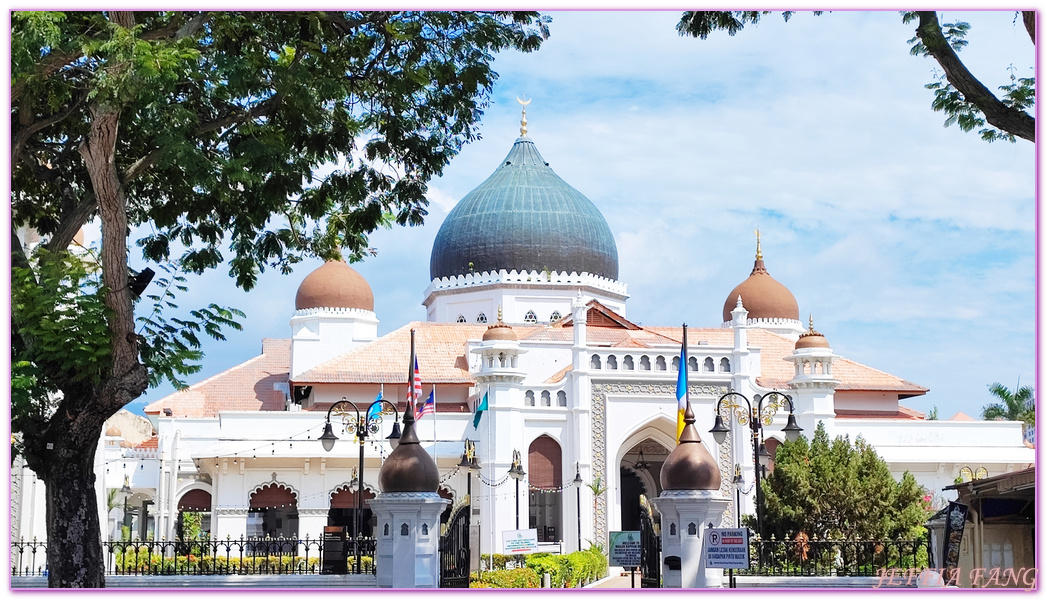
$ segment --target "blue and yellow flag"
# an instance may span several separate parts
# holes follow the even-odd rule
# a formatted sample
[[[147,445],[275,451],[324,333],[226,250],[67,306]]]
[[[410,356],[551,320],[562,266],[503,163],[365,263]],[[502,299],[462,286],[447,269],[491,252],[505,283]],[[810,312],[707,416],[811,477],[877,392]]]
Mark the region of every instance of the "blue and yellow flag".
[[[684,415],[689,401],[687,387],[688,389],[687,367],[687,342],[686,323],[683,326],[683,337],[679,362],[678,377],[676,395],[678,407],[677,424],[677,433],[676,437],[678,442],[684,427]]]

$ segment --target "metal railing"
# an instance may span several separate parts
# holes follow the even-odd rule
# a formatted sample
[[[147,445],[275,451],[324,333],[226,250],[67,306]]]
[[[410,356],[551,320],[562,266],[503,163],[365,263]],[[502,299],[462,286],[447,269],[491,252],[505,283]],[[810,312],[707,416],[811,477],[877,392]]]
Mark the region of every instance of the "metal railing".
[[[921,569],[930,566],[931,560],[930,541],[929,537],[918,540],[836,540],[803,539],[791,540],[768,540],[750,539],[750,569],[738,571],[739,575],[778,576],[876,576],[882,569],[907,568]]]
[[[375,574],[374,558],[376,543],[374,538],[351,538],[333,543],[319,538],[312,539],[307,536],[303,539],[285,538],[258,538],[242,537],[238,539],[191,541],[107,541],[102,543],[106,575],[179,575],[290,574],[354,573],[356,546],[360,546],[360,573]],[[46,542],[34,541],[11,541],[11,573],[14,577],[41,575],[47,573]]]

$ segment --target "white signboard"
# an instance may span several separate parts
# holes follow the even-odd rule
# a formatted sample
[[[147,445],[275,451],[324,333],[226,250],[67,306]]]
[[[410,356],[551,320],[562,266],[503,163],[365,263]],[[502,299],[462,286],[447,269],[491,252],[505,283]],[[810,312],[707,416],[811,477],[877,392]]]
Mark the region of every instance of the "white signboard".
[[[710,568],[749,569],[749,556],[748,529],[743,528],[739,529],[713,528],[707,530],[703,549],[706,561],[706,567]]]
[[[609,566],[613,566],[634,568],[640,566],[641,548],[641,537],[639,531],[625,531],[613,532],[609,532]]]
[[[526,529],[524,530],[513,530],[503,531],[502,535],[503,547],[503,553],[511,555],[532,553],[538,551],[537,529]]]

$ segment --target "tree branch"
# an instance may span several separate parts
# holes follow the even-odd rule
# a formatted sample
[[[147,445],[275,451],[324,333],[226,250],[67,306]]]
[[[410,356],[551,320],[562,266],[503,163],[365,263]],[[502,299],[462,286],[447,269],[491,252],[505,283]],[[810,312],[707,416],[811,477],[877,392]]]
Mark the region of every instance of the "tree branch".
[[[43,129],[67,118],[79,108],[84,98],[84,94],[77,94],[73,99],[63,110],[48,117],[37,120],[19,128],[13,135],[12,140],[11,160],[12,164],[17,162],[26,144],[33,135]]]
[[[1035,31],[1036,17],[1036,11],[1022,11],[1022,16],[1024,25],[1032,43],[1035,45],[1036,41]]]
[[[955,53],[942,33],[941,26],[934,11],[918,11],[920,22],[916,32],[927,51],[942,67],[950,84],[962,94],[965,100],[975,105],[985,116],[988,123],[999,129],[1030,141],[1035,141],[1035,119],[1022,111],[1009,107],[1001,101],[976,78],[970,72]]]

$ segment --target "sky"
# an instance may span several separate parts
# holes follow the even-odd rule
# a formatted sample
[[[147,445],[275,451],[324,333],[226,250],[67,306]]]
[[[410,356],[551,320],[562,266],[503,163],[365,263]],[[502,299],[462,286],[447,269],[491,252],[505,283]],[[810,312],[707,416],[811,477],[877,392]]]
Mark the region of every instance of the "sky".
[[[810,315],[837,354],[930,388],[927,395],[902,401],[905,406],[949,418],[959,411],[977,417],[990,398],[988,384],[1035,385],[1036,215],[1035,147],[1027,141],[986,143],[975,134],[943,126],[945,115],[931,111],[932,92],[923,87],[935,79],[937,62],[908,54],[915,24],[904,25],[897,11],[798,13],[786,24],[777,13],[731,37],[718,31],[705,40],[680,37],[674,29],[681,10],[549,12],[551,37],[535,54],[501,53],[493,63],[499,77],[481,123],[482,139],[467,146],[429,186],[430,213],[424,226],[378,231],[370,240],[378,255],[353,265],[373,287],[380,336],[426,315],[422,305],[433,238],[451,207],[492,173],[519,134],[520,96],[533,99],[527,109],[528,135],[557,174],[595,203],[608,221],[619,250],[620,280],[629,285],[628,319],[644,325],[718,327],[726,297],[752,270],[758,227],[769,274],[793,291],[805,325]],[[179,299],[185,308],[216,302],[244,310],[243,332],[229,331],[225,342],[206,342],[203,370],[189,381],[199,381],[258,355],[262,338],[289,338],[295,291],[320,260],[301,263],[290,276],[267,271],[249,294],[237,289],[223,269],[189,279],[190,292]],[[964,20],[973,25],[960,58],[991,89],[1032,73],[1034,50],[1013,11],[939,14],[942,21]],[[127,407],[135,412],[173,390],[164,385]],[[146,264],[132,251],[132,267]]]

